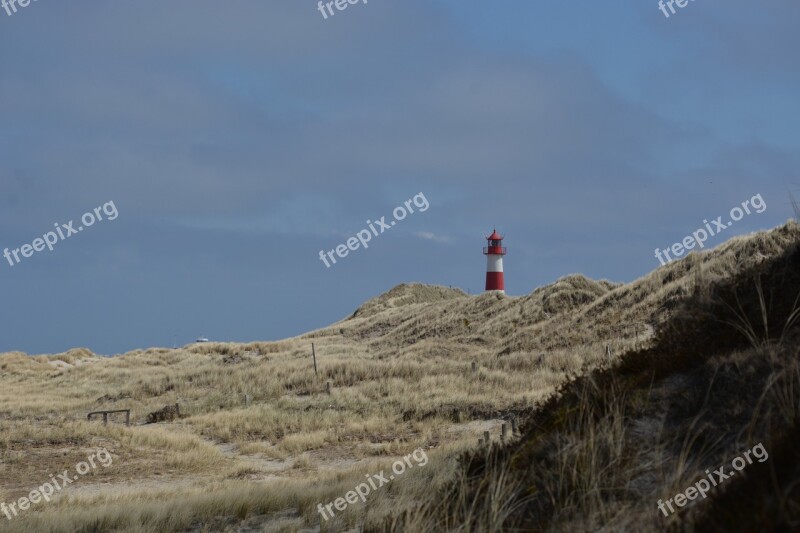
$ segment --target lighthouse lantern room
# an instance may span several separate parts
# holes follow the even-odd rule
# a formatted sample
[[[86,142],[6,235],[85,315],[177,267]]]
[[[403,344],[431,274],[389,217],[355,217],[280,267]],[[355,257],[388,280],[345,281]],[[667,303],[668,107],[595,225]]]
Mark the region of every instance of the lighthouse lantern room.
[[[503,237],[494,229],[492,234],[486,238],[488,242],[488,246],[483,248],[483,252],[487,257],[486,284],[485,291],[496,291],[505,294],[504,285],[503,258],[506,253],[506,248],[502,246]]]

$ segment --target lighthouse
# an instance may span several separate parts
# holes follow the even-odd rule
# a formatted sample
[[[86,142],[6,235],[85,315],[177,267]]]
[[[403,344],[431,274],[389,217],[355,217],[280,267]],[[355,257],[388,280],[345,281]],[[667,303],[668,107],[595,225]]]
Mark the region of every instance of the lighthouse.
[[[505,294],[504,285],[503,257],[506,253],[506,248],[502,246],[503,237],[494,229],[492,234],[486,238],[488,242],[488,246],[483,249],[483,253],[487,256],[486,284],[485,291],[496,291]]]

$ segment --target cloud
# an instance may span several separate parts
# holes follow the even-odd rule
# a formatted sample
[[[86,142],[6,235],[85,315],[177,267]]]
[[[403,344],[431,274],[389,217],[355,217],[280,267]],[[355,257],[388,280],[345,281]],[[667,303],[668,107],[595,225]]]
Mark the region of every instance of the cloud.
[[[414,235],[422,239],[442,243],[451,243],[452,241],[451,237],[445,236],[437,235],[431,232],[425,231],[421,231],[419,232],[415,232]]]

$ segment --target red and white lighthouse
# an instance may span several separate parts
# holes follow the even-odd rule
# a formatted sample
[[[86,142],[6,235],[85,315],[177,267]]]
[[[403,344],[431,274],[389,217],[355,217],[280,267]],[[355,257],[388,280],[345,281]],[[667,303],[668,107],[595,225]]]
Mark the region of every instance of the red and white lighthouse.
[[[506,253],[506,248],[502,246],[503,237],[494,229],[493,233],[486,238],[488,242],[488,246],[483,249],[483,253],[487,256],[486,284],[485,291],[496,291],[505,294],[504,285],[503,258]]]

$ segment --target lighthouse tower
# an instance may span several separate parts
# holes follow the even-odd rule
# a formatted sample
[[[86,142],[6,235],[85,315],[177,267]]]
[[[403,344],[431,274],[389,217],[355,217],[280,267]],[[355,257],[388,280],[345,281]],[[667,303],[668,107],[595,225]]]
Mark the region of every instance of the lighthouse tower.
[[[488,246],[483,249],[483,253],[487,256],[487,263],[486,282],[485,291],[496,291],[505,294],[504,285],[503,258],[506,253],[506,248],[502,246],[503,237],[494,229],[493,233],[486,238],[488,242]]]

